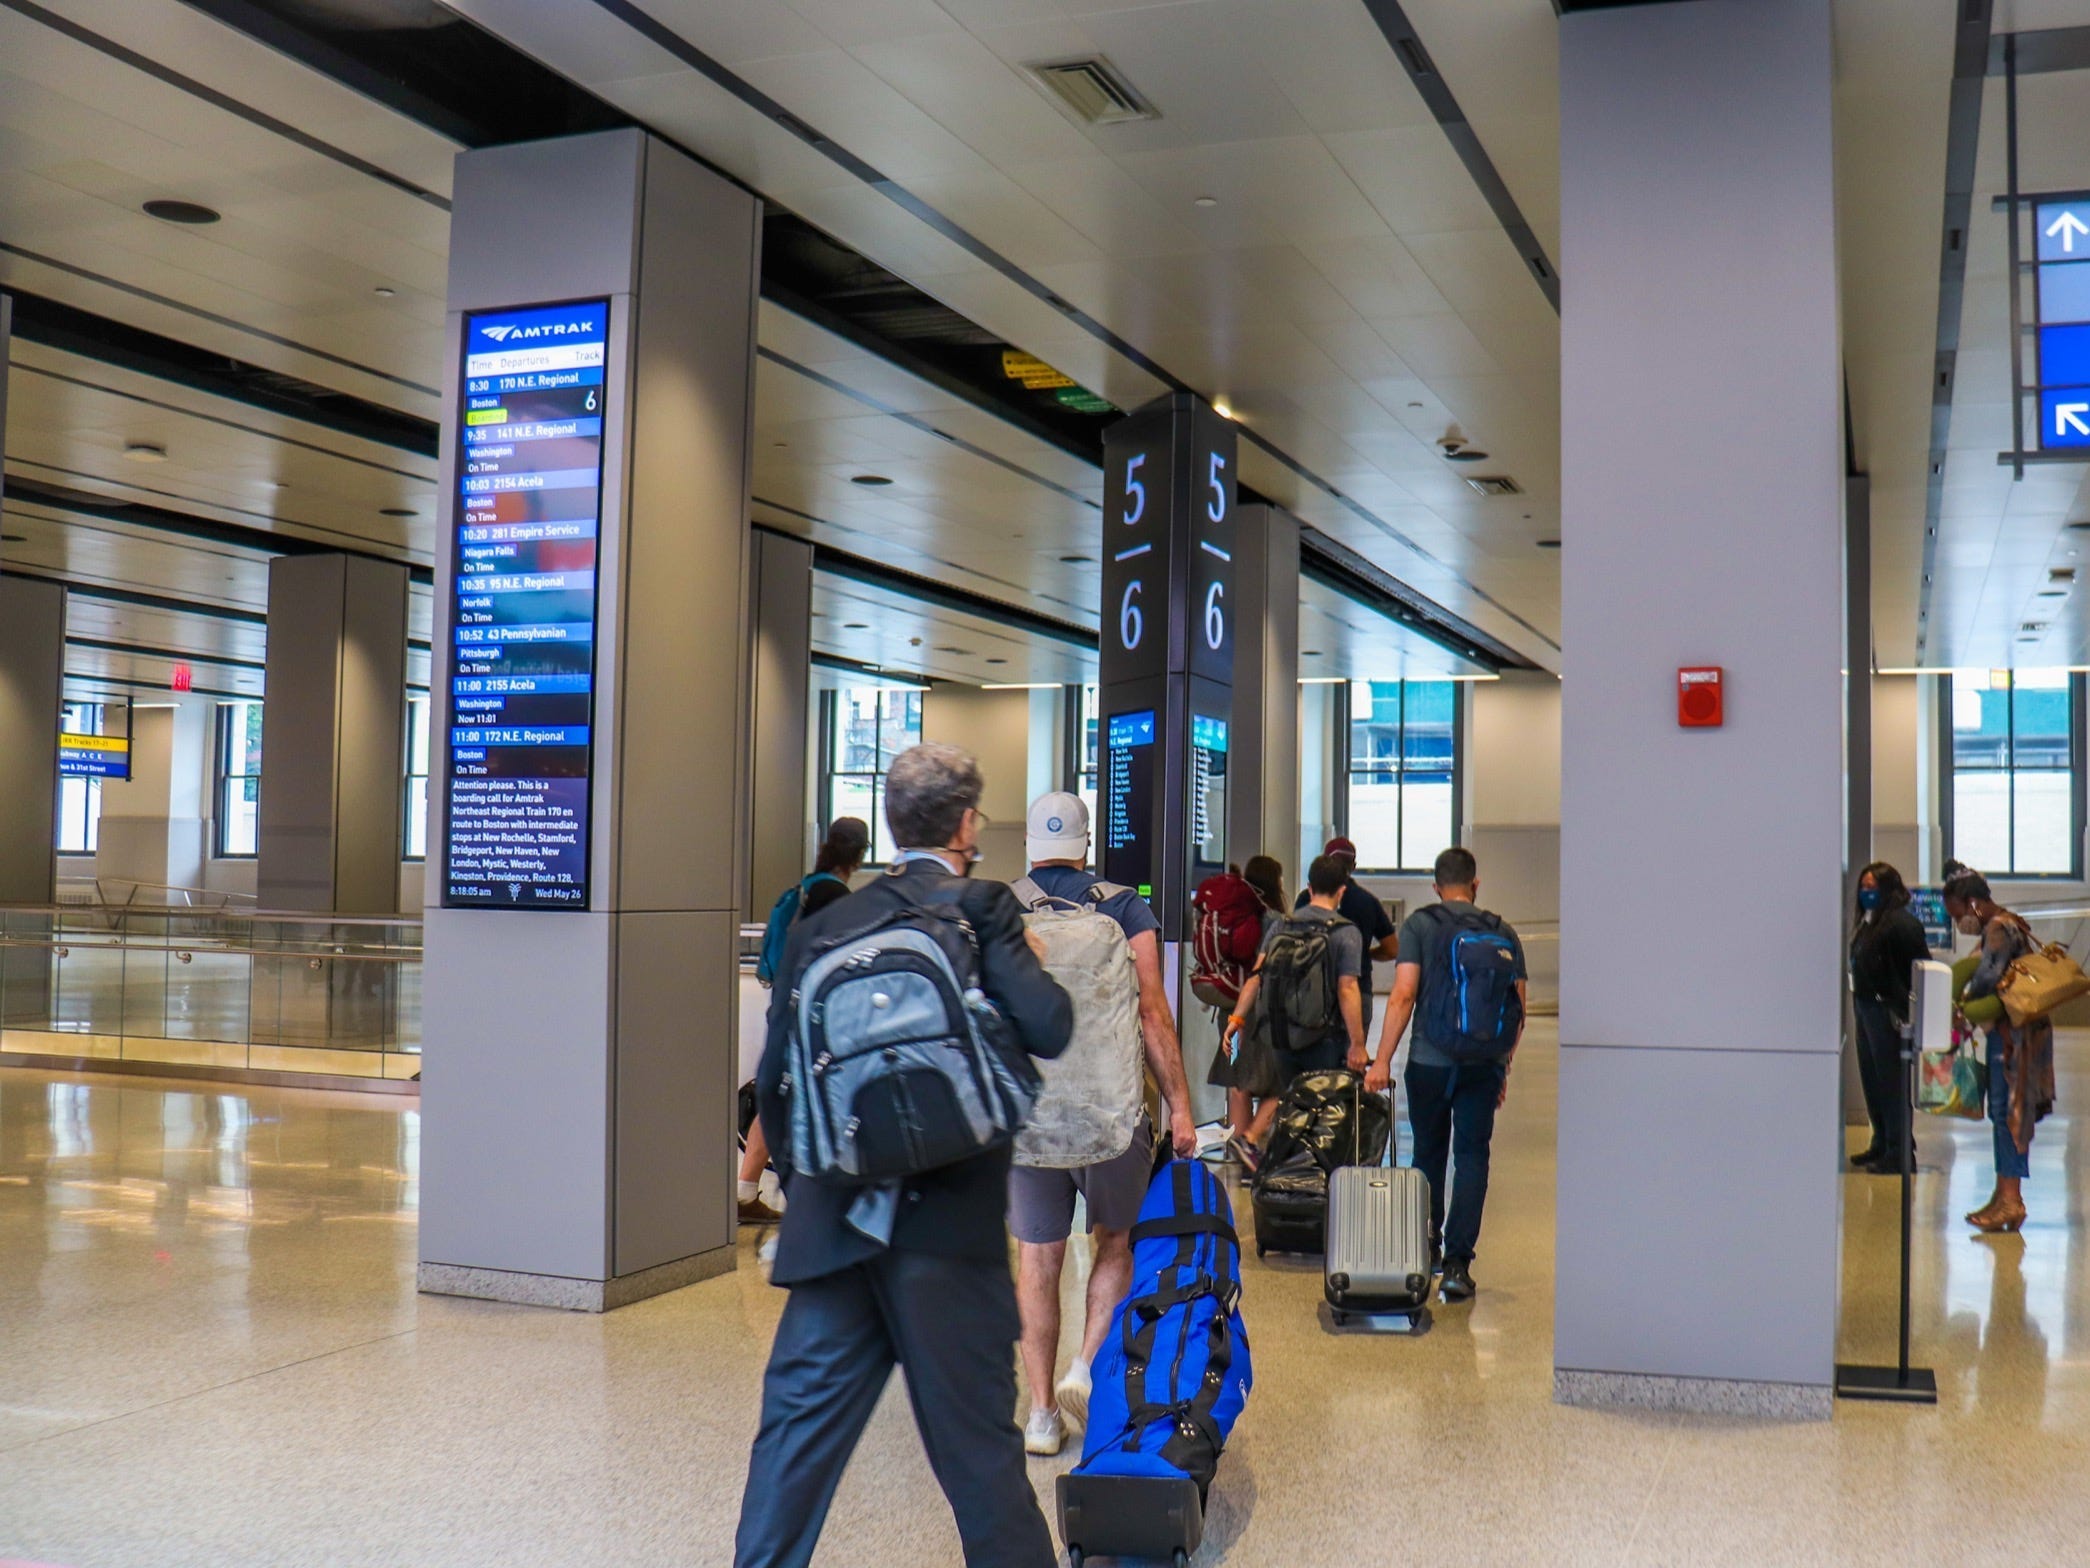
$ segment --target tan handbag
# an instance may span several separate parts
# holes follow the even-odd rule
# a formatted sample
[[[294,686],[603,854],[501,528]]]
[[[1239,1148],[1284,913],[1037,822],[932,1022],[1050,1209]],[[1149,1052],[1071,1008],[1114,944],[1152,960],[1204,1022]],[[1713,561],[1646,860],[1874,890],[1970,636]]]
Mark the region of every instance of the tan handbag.
[[[2069,1001],[2090,992],[2090,977],[2068,954],[2064,944],[2052,943],[2011,963],[1997,990],[2011,1024],[2018,1027],[2046,1016]]]

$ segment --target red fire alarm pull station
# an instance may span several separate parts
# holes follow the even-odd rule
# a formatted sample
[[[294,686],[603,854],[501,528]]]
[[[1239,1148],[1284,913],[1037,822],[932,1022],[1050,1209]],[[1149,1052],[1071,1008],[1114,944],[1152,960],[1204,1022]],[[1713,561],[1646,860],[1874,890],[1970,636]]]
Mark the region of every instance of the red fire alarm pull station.
[[[1683,667],[1678,670],[1678,722],[1681,727],[1694,728],[1720,727],[1724,721],[1723,667]]]

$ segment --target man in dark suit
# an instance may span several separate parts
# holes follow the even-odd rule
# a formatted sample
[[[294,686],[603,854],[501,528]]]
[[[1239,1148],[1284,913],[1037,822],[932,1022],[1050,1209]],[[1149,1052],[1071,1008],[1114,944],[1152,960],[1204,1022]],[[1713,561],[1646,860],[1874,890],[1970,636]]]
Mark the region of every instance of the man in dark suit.
[[[799,923],[789,940],[769,1011],[767,1046],[756,1078],[760,1115],[788,1197],[771,1281],[790,1290],[766,1374],[761,1421],[750,1462],[736,1546],[736,1568],[797,1568],[810,1560],[839,1478],[896,1362],[903,1368],[927,1456],[956,1517],[968,1568],[1050,1568],[1057,1556],[1030,1484],[1016,1422],[1013,1345],[1020,1328],[1004,1230],[1011,1151],[1007,1146],[904,1181],[887,1244],[848,1223],[859,1186],[796,1178],[788,1168],[789,1132],[781,1086],[796,986],[822,936],[869,927],[881,913],[957,883],[957,902],[974,929],[982,960],[981,985],[1029,1054],[1050,1059],[1065,1049],[1072,1029],[1071,1001],[1043,969],[1025,937],[1021,907],[1003,883],[963,882],[977,853],[982,783],[976,761],[957,747],[926,743],[901,754],[886,775],[886,813],[899,853],[889,875]]]

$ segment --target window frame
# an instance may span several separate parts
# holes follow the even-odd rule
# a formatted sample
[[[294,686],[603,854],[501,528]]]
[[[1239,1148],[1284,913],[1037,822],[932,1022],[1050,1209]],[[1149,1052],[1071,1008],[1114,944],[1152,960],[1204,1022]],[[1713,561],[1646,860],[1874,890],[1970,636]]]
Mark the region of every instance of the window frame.
[[[881,818],[885,775],[883,737],[888,715],[887,700],[927,695],[923,690],[874,683],[851,689],[877,692],[875,725],[877,736],[870,769],[837,768],[837,728],[842,710],[843,686],[824,687],[819,693],[816,823],[819,836],[824,840],[835,817],[833,799],[835,781],[840,778],[869,780],[873,812]],[[864,865],[883,869],[890,857],[880,855],[890,831],[882,820],[867,822],[871,830],[871,848]]]
[[[55,854],[79,857],[93,857],[98,851],[98,833],[102,799],[102,780],[98,778],[70,778],[60,775],[54,797],[53,843]],[[61,733],[70,728],[65,721],[68,715],[79,714],[82,727],[74,733],[101,735],[107,704],[69,701],[61,704]],[[81,785],[76,797],[80,802],[81,843],[68,848],[65,832],[67,816],[67,785]]]
[[[1394,842],[1405,843],[1406,769],[1406,685],[1441,682],[1403,678],[1393,681],[1345,681],[1335,687],[1332,720],[1336,739],[1338,788],[1335,792],[1334,813],[1338,835],[1351,836],[1351,794],[1357,770],[1353,748],[1354,685],[1398,684],[1402,689],[1395,758],[1401,765],[1395,770],[1396,806]],[[1451,835],[1448,847],[1464,843],[1465,724],[1468,681],[1442,680],[1451,687]],[[1366,864],[1361,856],[1355,874],[1376,877],[1432,876],[1435,866],[1381,866]],[[1384,766],[1363,771],[1387,772]]]
[[[249,698],[218,702],[215,712],[212,761],[213,791],[212,858],[218,860],[252,860],[258,857],[259,829],[259,781],[261,770],[258,761],[253,772],[232,773],[228,767],[232,738],[232,715],[249,705],[260,707],[258,700]],[[231,782],[249,778],[256,780],[255,800],[256,814],[255,849],[247,851],[228,850],[226,836],[230,818],[228,788]]]
[[[2086,675],[2080,671],[2070,671],[2067,683],[2069,718],[2068,746],[2071,812],[2069,868],[2065,871],[2027,872],[2014,869],[2017,851],[2016,822],[2017,734],[2016,723],[2017,671],[2013,669],[2007,695],[2005,736],[2008,760],[2002,771],[2006,779],[2005,797],[2010,805],[2005,837],[2010,846],[2012,866],[2008,869],[1973,868],[1994,881],[2063,883],[2083,880],[2085,827],[2090,815],[2085,802],[2090,789],[2085,773],[2085,725]],[[1945,860],[1958,858],[1956,839],[1956,777],[1953,673],[1936,677],[1941,785],[1938,794],[1938,815]],[[2026,769],[2030,772],[2054,772],[2050,769]]]
[[[402,744],[403,769],[400,852],[402,863],[425,863],[427,858],[428,788],[430,762],[433,754],[432,701],[430,694],[408,691],[405,701],[405,733]],[[421,780],[423,809],[419,815],[423,841],[419,854],[412,851],[416,815],[413,809],[414,781]],[[415,771],[415,709],[421,710],[425,742],[422,748],[421,770]]]

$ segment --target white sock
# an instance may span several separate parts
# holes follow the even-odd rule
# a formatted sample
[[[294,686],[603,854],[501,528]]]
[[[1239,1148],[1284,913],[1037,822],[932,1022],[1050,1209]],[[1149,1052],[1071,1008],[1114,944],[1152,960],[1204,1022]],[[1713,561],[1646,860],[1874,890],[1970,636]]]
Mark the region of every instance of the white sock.
[[[739,1180],[737,1184],[737,1198],[740,1203],[748,1203],[756,1201],[759,1196],[760,1187],[759,1180],[755,1181]]]

